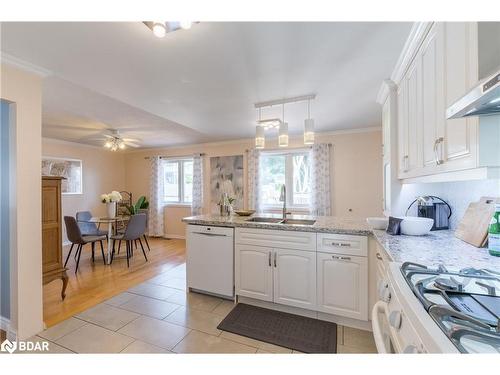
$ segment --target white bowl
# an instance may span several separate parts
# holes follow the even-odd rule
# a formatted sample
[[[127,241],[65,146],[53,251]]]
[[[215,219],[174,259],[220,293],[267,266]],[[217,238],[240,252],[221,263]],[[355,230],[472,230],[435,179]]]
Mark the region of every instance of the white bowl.
[[[386,230],[388,225],[389,219],[386,217],[368,217],[366,220],[369,226],[373,229],[377,229]]]
[[[404,216],[399,218],[404,220],[401,223],[401,234],[405,235],[420,236],[425,235],[429,233],[434,223],[433,219],[418,217]]]

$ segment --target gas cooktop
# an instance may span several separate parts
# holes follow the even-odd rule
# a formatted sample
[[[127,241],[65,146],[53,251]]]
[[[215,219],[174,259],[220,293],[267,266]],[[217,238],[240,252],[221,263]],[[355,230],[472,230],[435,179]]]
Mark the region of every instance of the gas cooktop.
[[[487,352],[500,353],[500,273],[493,270],[468,268],[459,270],[449,270],[443,266],[432,268],[415,263],[407,262],[400,267],[403,275],[413,292],[430,315],[456,347],[463,353],[480,352]]]

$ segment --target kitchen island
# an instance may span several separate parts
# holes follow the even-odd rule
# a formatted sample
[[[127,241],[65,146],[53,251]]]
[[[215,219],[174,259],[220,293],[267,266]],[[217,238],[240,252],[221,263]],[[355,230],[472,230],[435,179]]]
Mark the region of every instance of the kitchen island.
[[[323,216],[315,217],[307,215],[287,215],[287,219],[298,220],[311,220],[316,222],[312,225],[292,224],[285,224],[265,222],[252,222],[252,217],[234,216],[206,215],[201,215],[197,216],[187,217],[182,220],[188,224],[203,225],[209,225],[226,227],[241,228],[271,229],[276,230],[295,231],[338,234],[363,235],[370,235],[372,232],[364,219],[355,219],[327,216]],[[281,215],[275,214],[259,214],[258,218],[281,219]]]

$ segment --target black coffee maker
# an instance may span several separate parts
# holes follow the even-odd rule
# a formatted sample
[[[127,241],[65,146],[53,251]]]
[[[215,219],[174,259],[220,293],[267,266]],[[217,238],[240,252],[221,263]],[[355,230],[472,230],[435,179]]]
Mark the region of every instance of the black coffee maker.
[[[442,199],[436,196],[420,196],[415,199],[409,206],[406,212],[407,215],[412,206],[418,201],[417,209],[417,213],[418,217],[422,217],[429,218],[434,220],[434,224],[431,230],[444,230],[449,229],[449,220],[452,214],[452,210],[449,204]]]

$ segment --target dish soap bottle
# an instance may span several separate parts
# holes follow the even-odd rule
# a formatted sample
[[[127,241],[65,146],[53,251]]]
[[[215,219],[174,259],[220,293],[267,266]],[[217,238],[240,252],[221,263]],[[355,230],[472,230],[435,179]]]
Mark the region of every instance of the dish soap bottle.
[[[488,233],[488,245],[489,253],[494,256],[500,256],[500,205],[498,202],[495,206],[495,212],[489,226]]]

